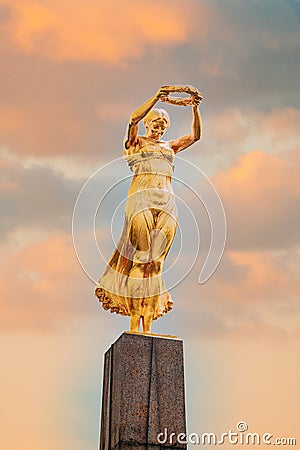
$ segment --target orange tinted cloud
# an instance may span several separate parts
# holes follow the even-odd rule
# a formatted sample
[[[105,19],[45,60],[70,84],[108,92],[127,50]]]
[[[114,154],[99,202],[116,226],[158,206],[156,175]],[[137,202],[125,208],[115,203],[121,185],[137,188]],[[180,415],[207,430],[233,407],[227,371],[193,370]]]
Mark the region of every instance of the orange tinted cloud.
[[[225,109],[220,115],[213,115],[208,122],[206,132],[210,139],[214,140],[218,142],[222,142],[231,143],[231,145],[235,145],[241,143],[245,138],[245,118],[242,112],[236,108]]]
[[[229,170],[217,173],[213,180],[224,203],[228,222],[228,242],[231,248],[279,248],[299,242],[300,217],[298,212],[300,197],[300,168],[291,161],[277,156],[268,154],[255,150],[241,156]]]
[[[195,286],[200,267],[190,280],[190,286],[182,287],[181,296],[189,295],[194,301],[188,304],[182,303],[179,307],[193,315],[198,311],[197,322],[203,336],[239,337],[266,336],[273,340],[293,335],[298,325],[300,313],[298,303],[300,288],[299,258],[300,254],[300,218],[299,214],[300,194],[300,170],[296,163],[297,158],[289,160],[284,154],[280,156],[272,155],[256,150],[240,156],[230,168],[216,174],[212,180],[219,193],[225,208],[228,227],[228,237],[224,256],[212,278],[202,286]]]
[[[274,139],[280,139],[285,141],[289,146],[290,142],[289,141],[296,136],[297,136],[299,140],[299,136],[297,132],[299,128],[300,116],[300,109],[291,108],[287,108],[281,109],[277,108],[272,111],[260,121],[259,130],[263,133],[267,133],[271,135]]]
[[[234,193],[234,189],[239,188],[241,197],[243,195],[257,197],[252,199],[259,201],[260,194],[268,193],[271,196],[281,192],[283,195],[295,192],[299,194],[300,192],[299,169],[294,167],[293,164],[274,155],[270,155],[258,150],[254,150],[241,156],[235,164],[226,172],[222,174],[217,174],[215,179],[224,193],[230,192]]]
[[[5,144],[9,143],[10,147],[17,153],[29,153],[27,154],[41,157],[50,154],[55,156],[64,153],[72,152],[72,150],[77,143],[83,139],[83,127],[79,117],[75,115],[71,108],[62,102],[58,103],[50,101],[46,107],[42,103],[44,99],[41,100],[35,99],[35,101],[30,100],[27,105],[16,105],[2,104],[0,107],[0,128],[2,143],[5,138]]]
[[[40,331],[58,327],[75,315],[86,314],[89,309],[89,299],[92,306],[93,298],[93,286],[87,279],[76,258],[71,236],[66,234],[57,234],[48,237],[42,241],[30,243],[21,248],[10,252],[6,249],[6,258],[0,261],[1,265],[0,287],[1,317],[1,326],[3,330],[10,329],[36,329]]]
[[[133,0],[126,2],[115,0],[108,2],[101,2],[90,0],[83,3],[79,0],[69,1],[47,0],[41,3],[36,0],[14,1],[7,30],[11,38],[24,53],[37,53],[55,60],[66,59],[103,61],[110,63],[117,63],[126,58],[138,58],[149,45],[161,46],[184,42],[187,38],[191,24],[190,2],[183,1],[173,2],[169,0],[157,3],[148,1],[144,2]],[[7,0],[1,0],[2,4],[8,5]]]
[[[278,252],[264,251],[226,251],[217,270],[210,280],[203,285],[197,285],[197,276],[200,271],[194,271],[174,292],[173,296],[176,302],[176,307],[180,312],[180,318],[177,325],[182,333],[186,333],[190,336],[200,336],[234,340],[239,339],[262,339],[274,342],[292,339],[299,328],[300,311],[299,307],[300,277],[299,267],[300,255],[300,248],[299,250]],[[181,320],[190,324],[187,330]],[[183,300],[187,295],[190,300],[188,303]]]
[[[249,301],[253,296],[252,301],[267,301],[274,302],[279,298],[285,298],[287,303],[289,299],[295,297],[300,286],[298,279],[299,271],[292,270],[289,266],[292,259],[292,255],[285,255],[277,256],[267,252],[259,252],[255,251],[251,252],[229,252],[228,255],[232,262],[238,267],[242,269],[244,273],[241,279],[232,280],[230,292],[230,300]]]
[[[205,134],[210,140],[209,144],[215,143],[217,152],[226,152],[227,155],[234,153],[239,154],[243,151],[248,151],[254,148],[260,148],[269,153],[277,153],[281,152],[294,151],[300,147],[300,141],[298,127],[300,119],[300,109],[294,108],[276,108],[265,114],[255,111],[246,113],[240,109],[236,108],[227,108],[220,113],[210,116],[205,128]]]

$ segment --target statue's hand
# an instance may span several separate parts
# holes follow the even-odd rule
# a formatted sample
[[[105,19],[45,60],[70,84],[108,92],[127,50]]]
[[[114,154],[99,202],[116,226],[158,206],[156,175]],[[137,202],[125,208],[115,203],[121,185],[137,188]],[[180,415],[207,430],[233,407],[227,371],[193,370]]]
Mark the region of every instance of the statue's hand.
[[[163,101],[167,98],[171,91],[172,86],[164,85],[166,86],[161,86],[157,92],[156,96],[159,100]]]
[[[198,89],[193,86],[189,85],[187,85],[186,87],[185,85],[186,92],[190,93],[192,97],[193,94],[195,97],[199,97],[201,100],[203,97],[203,96]]]
[[[198,89],[191,85],[186,85],[184,86],[183,86],[185,90],[185,92],[192,94],[195,94],[199,92]]]
[[[198,106],[202,100],[203,99],[203,95],[202,94],[198,92],[199,93],[192,93],[191,96],[191,102],[192,106]]]

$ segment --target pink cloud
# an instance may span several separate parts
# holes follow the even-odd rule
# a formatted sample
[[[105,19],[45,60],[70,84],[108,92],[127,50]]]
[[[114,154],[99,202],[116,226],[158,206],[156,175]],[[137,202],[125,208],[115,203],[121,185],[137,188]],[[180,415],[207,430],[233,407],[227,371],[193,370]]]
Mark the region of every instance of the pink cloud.
[[[28,329],[44,331],[54,328],[59,328],[74,317],[89,314],[90,308],[94,299],[92,285],[87,279],[76,258],[72,243],[71,235],[61,234],[54,234],[40,241],[29,243],[21,248],[9,251],[6,244],[6,258],[1,260],[0,292],[1,312],[1,325],[3,330]]]
[[[92,0],[83,3],[77,0],[72,3],[48,0],[41,3],[36,0],[15,1],[11,9],[10,20],[6,25],[6,31],[17,47],[24,53],[34,53],[56,60],[64,59],[102,61],[108,63],[118,64],[125,59],[140,57],[148,46],[167,46],[182,43],[187,39],[191,27],[195,28],[196,23],[191,12],[194,2],[180,1],[175,3],[169,0],[160,3],[132,1],[124,2],[117,0],[100,4]],[[205,30],[206,21],[202,10],[201,29]],[[1,4],[8,5],[7,0],[1,0]]]
[[[226,146],[230,141],[232,145],[236,145],[242,143],[246,137],[246,133],[247,121],[245,117],[241,111],[236,108],[231,108],[225,110],[221,113],[210,118],[207,124],[205,132],[208,137],[212,140],[223,143],[226,142]]]
[[[240,279],[238,278],[228,283],[224,279],[224,287],[230,300],[241,301],[249,301],[254,302],[258,301],[275,302],[279,299],[281,300],[285,299],[287,304],[292,300],[296,298],[300,285],[298,278],[298,273],[289,266],[289,260],[285,260],[287,255],[279,257],[268,252],[248,251],[229,251],[228,256],[235,266],[242,269],[243,275]],[[298,261],[296,255],[294,255],[294,261]]]
[[[2,142],[9,143],[12,148],[18,153],[23,153],[40,157],[48,155],[56,156],[65,153],[70,153],[80,140],[82,140],[83,126],[79,118],[65,102],[54,102],[49,97],[47,100],[48,106],[40,104],[46,100],[37,98],[28,100],[25,104],[7,104],[3,103],[0,107],[0,129],[2,133]]]
[[[259,128],[260,132],[266,134],[270,134],[274,139],[278,139],[288,141],[292,138],[298,136],[297,131],[299,127],[300,115],[300,109],[290,108],[284,108],[282,109],[276,108],[267,115],[261,118],[259,122]]]
[[[299,301],[300,281],[299,264],[299,250],[294,252],[277,254],[273,252],[255,251],[231,252],[227,250],[216,272],[211,279],[203,285],[197,285],[198,270],[194,271],[172,294],[175,304],[175,309],[179,310],[179,326],[180,332],[195,337],[200,335],[204,338],[231,341],[263,340],[281,344],[294,339],[300,316]],[[182,319],[189,324],[188,328],[181,324]]]
[[[259,148],[269,153],[297,152],[300,145],[298,129],[298,125],[300,118],[300,109],[294,108],[276,108],[267,113],[262,113],[258,111],[249,111],[248,113],[237,108],[227,108],[220,113],[209,117],[206,124],[205,135],[209,140],[207,145],[214,145],[216,148],[214,152],[222,153],[226,152],[226,155],[234,154],[236,155],[242,152],[248,152],[253,149]]]
[[[228,223],[228,240],[231,249],[238,248],[279,248],[299,242],[299,219],[298,209],[300,197],[300,168],[291,161],[278,156],[267,154],[259,150],[255,150],[240,156],[228,170],[219,172],[213,177],[213,181],[219,192],[225,207]]]

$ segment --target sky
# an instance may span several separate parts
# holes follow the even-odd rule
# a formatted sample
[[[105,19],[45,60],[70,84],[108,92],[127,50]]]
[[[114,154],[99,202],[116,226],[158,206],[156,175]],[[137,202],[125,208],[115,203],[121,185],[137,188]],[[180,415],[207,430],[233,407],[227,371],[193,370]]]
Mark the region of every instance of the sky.
[[[114,204],[121,204],[113,228],[116,238],[122,230],[122,207],[131,175],[124,161],[111,162],[122,156],[124,136],[130,113],[165,84],[192,84],[205,95],[200,107],[203,123],[203,138],[181,155],[205,174],[218,192],[226,213],[227,239],[223,257],[217,270],[205,284],[199,284],[198,279],[210,242],[209,224],[204,208],[187,187],[174,180],[175,193],[187,203],[201,231],[200,252],[192,269],[171,292],[175,305],[173,311],[153,324],[153,332],[176,335],[184,341],[188,431],[198,433],[235,431],[237,422],[244,421],[251,432],[270,433],[275,437],[296,437],[300,443],[299,429],[300,273],[300,141],[299,137],[300,5],[299,0],[163,0],[159,2],[142,1],[62,0],[0,0],[1,63],[0,122],[0,305],[2,366],[0,387],[1,409],[0,448],[6,450],[21,448],[25,450],[90,450],[98,447],[103,354],[129,325],[128,319],[105,312],[93,294],[94,284],[90,277],[100,276],[104,267],[103,259],[92,252],[93,231],[84,213],[79,231],[81,267],[75,252],[72,239],[72,214],[77,197],[84,184],[93,174],[99,173],[94,189],[88,192],[87,207],[104,196],[108,181],[123,179],[97,214],[96,235],[101,252],[108,258],[113,247],[110,226]],[[180,209],[180,226],[184,247],[167,279],[169,287],[191,263],[194,257],[193,240],[184,241],[190,223],[186,211]],[[191,125],[191,109],[166,105],[172,123],[165,139],[171,139],[188,133]],[[201,193],[202,183],[180,170],[180,161],[175,161],[181,182],[190,183]],[[181,238],[178,234],[165,266],[169,268],[179,252]]]

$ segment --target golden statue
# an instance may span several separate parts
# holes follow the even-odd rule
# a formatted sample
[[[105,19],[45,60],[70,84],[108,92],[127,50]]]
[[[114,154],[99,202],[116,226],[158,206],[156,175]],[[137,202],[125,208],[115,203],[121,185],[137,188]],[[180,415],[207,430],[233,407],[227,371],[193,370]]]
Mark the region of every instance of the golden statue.
[[[139,332],[141,321],[143,333],[150,333],[152,321],[165,314],[172,309],[173,302],[170,295],[166,290],[162,274],[162,267],[175,236],[177,225],[177,211],[173,189],[171,183],[174,156],[201,138],[201,119],[198,107],[202,99],[202,94],[193,86],[162,86],[155,95],[135,110],[131,115],[125,140],[124,156],[134,175],[129,190],[125,210],[125,220],[121,237],[96,288],[95,293],[105,310],[130,316],[130,332]],[[160,139],[171,123],[166,110],[153,108],[158,101],[168,102],[175,105],[192,106],[193,116],[191,133],[171,141],[164,141]],[[142,119],[146,130],[145,136],[138,136],[138,124]],[[176,98],[170,94],[184,92],[190,96],[183,98]]]

